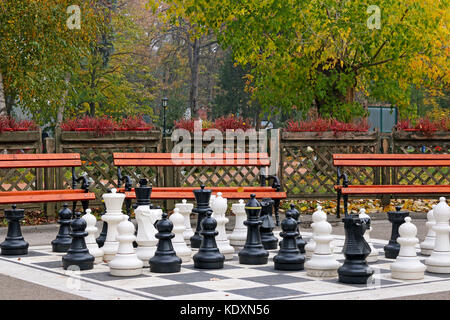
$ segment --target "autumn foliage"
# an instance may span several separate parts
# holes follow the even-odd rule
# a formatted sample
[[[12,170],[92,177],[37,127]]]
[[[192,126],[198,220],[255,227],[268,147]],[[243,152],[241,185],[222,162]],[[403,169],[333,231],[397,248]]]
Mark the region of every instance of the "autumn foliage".
[[[245,119],[241,117],[236,117],[233,115],[229,115],[227,116],[223,116],[217,119],[213,122],[203,121],[202,124],[202,129],[217,129],[222,132],[226,132],[226,130],[236,130],[240,129],[244,131],[252,128],[251,121],[250,119]],[[190,132],[194,132],[194,119],[183,119],[176,121],[174,121],[174,125],[175,129],[184,129]],[[207,126],[203,125],[206,122]]]
[[[341,122],[335,119],[330,119],[318,118],[313,120],[307,121],[300,121],[288,120],[287,125],[284,129],[284,131],[291,132],[323,132],[327,131],[342,132],[366,132],[370,127],[368,120],[365,118],[361,120],[355,120],[349,123]]]
[[[33,120],[22,120],[18,121],[13,118],[8,116],[0,115],[0,132],[7,131],[36,131],[38,128],[36,124]]]

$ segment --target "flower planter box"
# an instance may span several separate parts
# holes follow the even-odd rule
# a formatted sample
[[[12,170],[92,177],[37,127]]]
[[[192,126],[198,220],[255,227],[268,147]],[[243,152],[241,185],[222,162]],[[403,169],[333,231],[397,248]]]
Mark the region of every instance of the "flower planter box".
[[[13,143],[28,142],[26,143],[34,142],[38,141],[39,142],[41,138],[41,131],[27,131],[23,130],[19,131],[14,131],[10,130],[12,131],[6,131],[0,132],[0,143]]]
[[[393,136],[395,140],[445,140],[450,141],[450,131],[436,131],[432,134],[430,135],[418,130],[419,129],[405,129],[407,130],[396,131],[398,130],[393,130]]]
[[[330,131],[316,132],[306,131],[292,132],[282,131],[282,139],[285,140],[301,141],[304,140],[375,140],[378,136],[378,131],[377,130],[373,131],[346,131],[338,132]]]
[[[92,131],[61,131],[60,136],[61,141],[73,142],[76,141],[89,141],[96,142],[103,141],[107,142],[118,141],[137,141],[161,140],[161,131],[154,130],[146,131],[140,130],[126,131],[115,131],[107,133],[104,135],[100,135],[96,132]]]

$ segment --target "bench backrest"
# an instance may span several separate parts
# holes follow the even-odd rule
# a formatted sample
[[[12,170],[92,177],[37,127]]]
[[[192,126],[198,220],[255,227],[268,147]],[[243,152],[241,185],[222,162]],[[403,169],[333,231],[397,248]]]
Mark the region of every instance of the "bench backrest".
[[[113,153],[114,163],[115,166],[270,166],[270,159],[267,153],[222,153],[212,154],[190,153]]]
[[[5,169],[10,168],[35,168],[68,167],[80,167],[81,163],[80,154],[76,153],[56,153],[52,154],[0,154],[0,169],[3,168]]]
[[[352,167],[441,167],[450,166],[450,154],[333,154],[333,162],[334,166],[339,167],[351,166]]]

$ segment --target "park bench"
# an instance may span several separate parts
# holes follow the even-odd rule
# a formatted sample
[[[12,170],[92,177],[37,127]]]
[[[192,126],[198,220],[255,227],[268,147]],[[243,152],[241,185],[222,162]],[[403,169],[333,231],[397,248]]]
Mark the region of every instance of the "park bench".
[[[267,153],[241,153],[213,154],[210,156],[206,154],[186,153],[177,154],[175,157],[170,153],[113,153],[114,165],[118,167],[118,184],[120,192],[125,192],[127,200],[135,199],[135,195],[130,176],[122,176],[121,167],[127,166],[131,167],[142,166],[165,167],[205,166],[218,167],[230,167],[255,166],[260,169],[260,186],[230,187],[207,187],[212,190],[213,196],[218,192],[222,192],[223,197],[230,199],[249,199],[251,194],[254,193],[258,199],[266,198],[270,198],[274,200],[274,209],[277,225],[279,225],[279,218],[278,211],[281,199],[286,199],[286,193],[281,191],[281,187],[280,182],[277,176],[268,175],[268,167],[270,164],[270,159]],[[171,199],[175,200],[182,199],[195,199],[193,191],[199,187],[152,187],[151,199]],[[130,203],[126,203],[128,213],[130,209]],[[271,187],[266,184],[272,180]],[[120,187],[124,182],[124,188]]]
[[[80,155],[76,153],[56,153],[54,154],[0,154],[0,169],[25,168],[45,168],[72,167],[72,189],[54,190],[38,190],[0,191],[0,204],[44,203],[51,202],[72,202],[74,211],[76,206],[77,201],[81,201],[84,211],[88,208],[89,200],[95,200],[95,194],[89,191],[89,179],[85,176],[77,177],[75,173],[75,167],[81,167]],[[81,183],[81,189],[76,189],[78,183]]]
[[[337,217],[340,217],[340,201],[342,196],[344,201],[344,213],[347,214],[348,200],[348,195],[396,195],[405,196],[414,194],[427,195],[446,195],[450,194],[450,185],[368,185],[349,185],[348,176],[343,170],[344,167],[372,167],[376,168],[387,167],[450,167],[450,154],[333,154],[333,163],[337,170],[337,183],[334,187],[337,192]],[[342,178],[342,184],[340,183]]]

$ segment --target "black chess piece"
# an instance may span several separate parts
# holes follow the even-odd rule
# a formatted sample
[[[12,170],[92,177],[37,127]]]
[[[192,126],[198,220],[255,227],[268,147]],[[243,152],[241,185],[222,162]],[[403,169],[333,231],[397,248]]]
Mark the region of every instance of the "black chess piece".
[[[69,249],[72,242],[72,238],[70,235],[70,225],[72,221],[72,211],[68,208],[68,204],[64,203],[63,207],[58,214],[59,218],[58,222],[60,225],[59,231],[55,239],[51,242],[52,246],[52,252],[67,252]]]
[[[175,237],[174,233],[171,232],[173,228],[173,224],[168,218],[168,214],[163,212],[162,219],[156,222],[156,228],[159,232],[154,236],[159,239],[157,249],[154,256],[149,259],[150,271],[157,273],[173,273],[181,271],[181,266],[182,260],[176,254],[173,247],[171,239]]]
[[[369,277],[373,276],[374,270],[369,267],[366,261],[366,257],[370,254],[371,250],[370,246],[363,237],[365,232],[370,226],[370,219],[365,218],[361,218],[356,214],[354,215],[348,215],[343,219],[345,231],[345,241],[343,251],[345,258],[344,264],[338,269],[339,282],[350,284],[366,284]]]
[[[296,220],[292,216],[293,212],[288,210],[286,213],[286,218],[282,221],[281,225],[282,231],[280,235],[283,239],[281,247],[277,255],[275,255],[273,259],[274,263],[274,268],[277,270],[303,270],[304,268],[305,257],[300,252],[298,248],[296,238],[299,234],[297,230],[298,225]]]
[[[297,228],[296,230],[299,234],[296,239],[297,246],[301,254],[305,254],[305,246],[307,242],[301,237],[299,226],[301,222],[299,220],[300,213],[299,212],[295,207],[295,205],[291,203],[290,205],[291,209],[287,210],[287,212],[291,212],[292,218],[296,220],[297,224]],[[279,243],[280,249],[282,246],[283,240],[282,239]]]
[[[139,186],[135,188],[136,199],[136,203],[137,204],[133,205],[133,209],[135,209],[140,206],[149,206],[152,210],[153,206],[150,200],[151,195],[152,191],[152,187],[147,185],[148,184],[148,180],[144,178],[139,180]],[[137,235],[138,229],[138,225],[135,225],[135,235]],[[133,246],[135,249],[138,245],[136,241],[133,241]]]
[[[201,185],[201,189],[193,190],[196,201],[196,205],[191,212],[197,214],[197,224],[196,229],[194,235],[190,238],[191,248],[200,248],[201,243],[202,241],[202,237],[200,233],[201,227],[201,222],[206,216],[207,211],[211,209],[209,203],[212,192],[211,190],[205,189],[205,185]]]
[[[200,232],[203,238],[201,245],[198,252],[193,256],[194,266],[195,268],[204,269],[219,269],[223,268],[224,264],[225,257],[219,250],[216,243],[215,238],[218,234],[218,231],[216,231],[217,223],[215,219],[211,216],[213,212],[212,210],[207,210],[207,216],[202,220],[201,225],[202,228]]]
[[[101,233],[100,231],[99,237],[96,238],[96,241],[100,249],[103,246],[107,236],[108,225],[106,221],[103,221],[102,228]],[[106,207],[104,203],[104,200],[102,200],[102,202],[104,209],[102,213],[99,215],[103,216],[106,212]]]
[[[79,270],[89,270],[93,269],[95,257],[90,254],[88,249],[86,245],[85,238],[88,234],[85,230],[86,228],[86,221],[83,219],[81,219],[81,213],[76,211],[75,215],[75,219],[73,219],[70,226],[72,230],[70,234],[72,237],[72,242],[67,254],[62,257],[63,269],[66,270],[75,266],[79,268]]]
[[[274,236],[273,231],[275,224],[272,217],[273,205],[274,201],[269,198],[265,198],[260,201],[261,209],[260,219],[262,223],[260,227],[261,241],[263,245],[265,250],[277,249],[278,245],[278,239]]]
[[[391,259],[396,259],[399,253],[400,249],[400,244],[396,241],[399,236],[399,229],[400,225],[404,223],[407,216],[409,216],[409,211],[401,211],[401,206],[396,206],[396,211],[392,211],[388,212],[388,219],[392,224],[392,228],[391,237],[388,244],[384,247],[385,257]]]
[[[247,220],[243,222],[247,227],[247,237],[246,242],[243,249],[239,251],[238,255],[240,264],[257,265],[263,264],[267,264],[268,260],[269,252],[265,250],[262,244],[260,235],[259,228],[262,222],[259,218],[261,210],[261,206],[255,198],[255,194],[251,194],[251,198],[247,204],[246,203],[245,209],[247,216]]]
[[[8,221],[8,226],[7,235],[4,242],[0,243],[1,251],[1,255],[24,255],[28,254],[28,250],[29,244],[25,241],[21,231],[20,222],[24,217],[24,209],[17,209],[16,205],[14,204],[11,209],[5,209],[4,212],[5,217]]]

